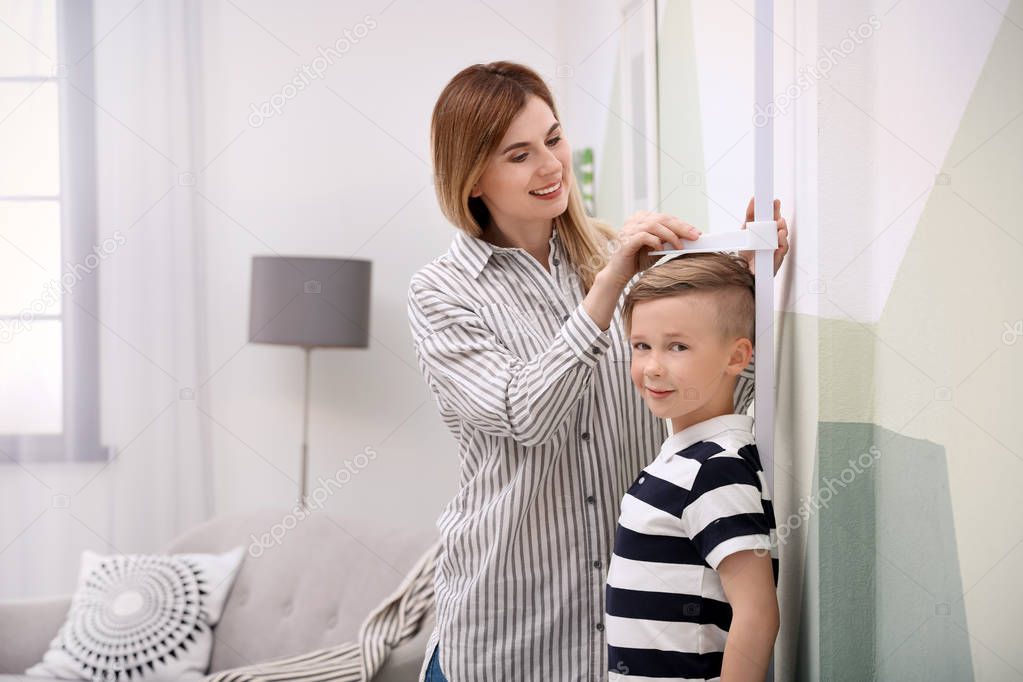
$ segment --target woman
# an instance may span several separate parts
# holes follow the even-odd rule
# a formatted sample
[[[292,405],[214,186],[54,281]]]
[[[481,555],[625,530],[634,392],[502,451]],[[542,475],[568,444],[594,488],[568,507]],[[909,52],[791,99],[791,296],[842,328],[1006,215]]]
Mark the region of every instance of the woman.
[[[445,87],[433,111],[431,137],[437,195],[444,215],[458,228],[450,250],[415,273],[409,287],[409,318],[419,364],[444,420],[459,444],[460,490],[438,519],[442,548],[435,573],[437,619],[424,668],[427,680],[598,680],[607,676],[603,591],[619,502],[627,487],[668,435],[665,424],[651,415],[629,381],[629,349],[623,335],[619,302],[631,279],[649,263],[648,251],[699,237],[698,229],[666,214],[642,212],[631,217],[618,233],[586,216],[571,165],[571,152],[549,90],[536,72],[511,62],[466,67]],[[736,388],[736,411],[745,411],[752,397],[752,364]],[[779,220],[779,248],[775,258],[776,271],[787,249],[785,221]]]

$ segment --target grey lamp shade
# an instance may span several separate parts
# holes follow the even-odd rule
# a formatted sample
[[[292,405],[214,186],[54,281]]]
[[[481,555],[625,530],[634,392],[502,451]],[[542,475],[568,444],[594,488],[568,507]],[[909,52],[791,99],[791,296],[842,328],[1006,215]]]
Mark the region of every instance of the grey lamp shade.
[[[371,261],[356,259],[273,256],[254,256],[252,262],[249,337],[250,342],[313,347],[368,347],[371,269]]]

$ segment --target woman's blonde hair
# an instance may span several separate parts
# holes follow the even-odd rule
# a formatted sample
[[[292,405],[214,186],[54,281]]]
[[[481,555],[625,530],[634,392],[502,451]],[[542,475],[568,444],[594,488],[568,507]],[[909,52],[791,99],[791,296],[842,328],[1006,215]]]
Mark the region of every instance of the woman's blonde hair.
[[[479,180],[513,120],[525,106],[530,95],[538,96],[548,105],[556,118],[560,120],[551,92],[544,81],[535,71],[517,63],[499,61],[486,64],[476,64],[462,70],[446,85],[434,107],[431,124],[431,148],[434,167],[436,192],[442,212],[453,224],[471,237],[480,238],[491,215],[480,197],[470,197],[472,188]],[[572,266],[581,281],[584,293],[589,291],[596,275],[609,260],[609,243],[616,235],[609,225],[586,215],[577,181],[570,182],[567,210],[553,220]]]

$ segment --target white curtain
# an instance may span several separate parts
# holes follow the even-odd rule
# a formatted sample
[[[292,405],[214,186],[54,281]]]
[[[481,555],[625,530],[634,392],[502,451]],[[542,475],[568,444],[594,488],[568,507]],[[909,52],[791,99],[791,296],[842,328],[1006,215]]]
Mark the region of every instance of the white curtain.
[[[113,248],[99,266],[99,305],[93,313],[99,320],[102,441],[113,453],[107,462],[67,462],[6,467],[0,485],[4,498],[0,561],[0,599],[72,592],[81,550],[87,548],[109,553],[157,551],[177,534],[209,517],[212,509],[212,469],[203,406],[207,390],[201,387],[211,370],[206,364],[203,297],[204,262],[201,218],[194,207],[196,190],[201,190],[204,159],[199,131],[198,9],[193,2],[149,2],[106,0],[94,4],[94,50],[83,58],[95,62],[95,91],[80,94],[94,100],[96,123],[97,244]],[[71,64],[82,55],[64,55]]]
[[[212,509],[210,463],[201,410],[206,391],[199,387],[209,373],[205,360],[202,233],[194,193],[201,182],[198,44],[197,8],[192,2],[148,3],[96,2],[95,28],[98,40],[110,30],[95,52],[96,102],[110,113],[97,113],[98,207],[100,240],[120,230],[125,242],[103,270],[100,283],[102,383],[103,440],[116,448],[114,462],[93,482],[109,499],[111,541],[128,551],[141,547],[156,549],[175,534],[208,517]]]

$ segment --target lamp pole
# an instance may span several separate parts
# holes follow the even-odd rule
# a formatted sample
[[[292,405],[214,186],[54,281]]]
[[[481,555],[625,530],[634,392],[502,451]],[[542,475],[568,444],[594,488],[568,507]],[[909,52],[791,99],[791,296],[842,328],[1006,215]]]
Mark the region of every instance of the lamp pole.
[[[309,425],[310,377],[311,352],[312,347],[303,345],[304,357],[304,389],[303,412],[303,427],[299,489],[299,505],[304,504],[307,492],[308,464],[308,431]]]

